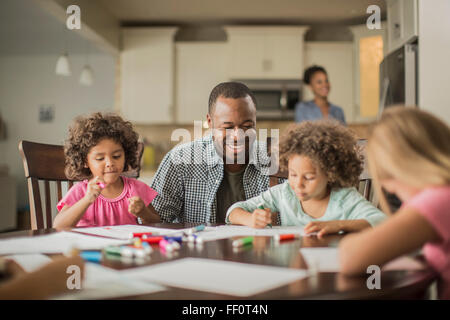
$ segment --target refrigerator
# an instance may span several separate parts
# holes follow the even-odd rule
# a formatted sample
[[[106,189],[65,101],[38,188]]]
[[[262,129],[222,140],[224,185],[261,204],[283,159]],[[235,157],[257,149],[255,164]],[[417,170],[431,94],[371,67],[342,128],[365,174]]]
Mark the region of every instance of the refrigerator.
[[[380,117],[383,110],[394,105],[416,106],[418,101],[417,86],[418,73],[417,62],[417,42],[415,43],[406,44],[385,56],[380,65],[380,101],[378,117]]]

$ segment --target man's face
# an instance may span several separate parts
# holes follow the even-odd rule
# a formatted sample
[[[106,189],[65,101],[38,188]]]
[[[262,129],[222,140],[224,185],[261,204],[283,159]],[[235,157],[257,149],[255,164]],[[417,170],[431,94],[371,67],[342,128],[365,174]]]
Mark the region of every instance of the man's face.
[[[233,99],[220,96],[216,101],[213,114],[207,116],[209,127],[213,130],[214,141],[217,153],[221,156],[226,164],[243,164],[248,162],[251,147],[256,137],[256,109],[251,97]]]

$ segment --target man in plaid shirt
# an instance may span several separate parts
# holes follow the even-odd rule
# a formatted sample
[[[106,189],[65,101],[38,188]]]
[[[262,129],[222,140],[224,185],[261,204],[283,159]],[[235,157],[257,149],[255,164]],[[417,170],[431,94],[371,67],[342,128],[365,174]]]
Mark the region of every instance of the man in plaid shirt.
[[[209,126],[212,130],[212,134],[188,143],[176,146],[164,158],[157,171],[151,187],[159,193],[152,203],[163,222],[224,223],[227,210],[233,203],[251,198],[267,190],[269,186],[269,175],[273,170],[266,142],[256,141],[256,101],[251,91],[243,84],[235,82],[226,82],[216,86],[210,94],[207,118]]]

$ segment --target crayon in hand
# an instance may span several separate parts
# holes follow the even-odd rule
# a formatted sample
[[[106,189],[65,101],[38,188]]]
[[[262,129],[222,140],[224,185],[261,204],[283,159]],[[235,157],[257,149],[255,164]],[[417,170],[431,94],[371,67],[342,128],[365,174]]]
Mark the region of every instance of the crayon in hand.
[[[258,205],[258,209],[260,209],[264,210],[265,209],[263,203],[261,203]],[[266,225],[270,228],[272,228],[272,224],[270,224]]]

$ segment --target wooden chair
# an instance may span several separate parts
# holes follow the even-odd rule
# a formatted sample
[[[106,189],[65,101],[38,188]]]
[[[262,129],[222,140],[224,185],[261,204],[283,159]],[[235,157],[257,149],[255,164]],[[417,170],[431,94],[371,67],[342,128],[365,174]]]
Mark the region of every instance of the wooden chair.
[[[25,176],[27,180],[29,197],[31,228],[34,230],[52,227],[52,208],[56,208],[56,204],[62,199],[62,183],[66,181],[69,190],[76,181],[69,180],[64,173],[65,159],[63,146],[38,143],[27,141],[20,141],[19,148],[23,161]],[[140,163],[143,152],[143,143],[139,143],[138,150],[138,159],[139,166],[137,169],[123,173],[124,176],[138,178],[140,170]],[[50,182],[56,183],[57,195],[56,201],[51,200]],[[45,212],[43,209],[41,198],[41,191],[39,185],[39,181],[43,181],[44,187],[43,194],[45,201]],[[45,224],[44,221],[44,211],[45,213]]]
[[[361,194],[365,197],[366,200],[371,201],[372,199],[372,181],[369,173],[366,158],[367,158],[364,154],[364,168],[359,178],[359,185],[357,188]],[[269,176],[269,186],[272,187],[278,184],[281,179],[288,179],[288,173],[286,172],[280,171],[275,174]],[[358,139],[358,143],[362,148],[362,152],[365,152],[365,148],[367,141],[366,139]]]

